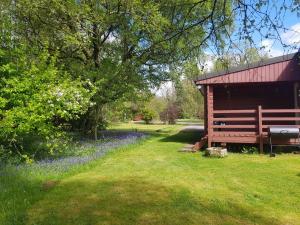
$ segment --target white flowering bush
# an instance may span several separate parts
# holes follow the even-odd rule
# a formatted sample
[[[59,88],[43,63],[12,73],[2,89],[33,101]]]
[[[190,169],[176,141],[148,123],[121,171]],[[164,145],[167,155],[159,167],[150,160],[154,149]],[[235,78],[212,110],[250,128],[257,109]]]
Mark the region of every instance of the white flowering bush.
[[[1,77],[0,84],[0,146],[2,150],[0,154],[6,154],[17,155],[29,162],[39,154],[50,153],[62,149],[66,143],[62,142],[64,133],[60,126],[72,119],[76,119],[80,115],[86,112],[91,103],[90,100],[94,92],[93,86],[87,81],[75,80],[67,73],[60,70],[56,67],[56,60],[44,54],[37,60],[29,62],[24,58],[18,56],[17,61],[12,62],[0,56],[0,73]]]

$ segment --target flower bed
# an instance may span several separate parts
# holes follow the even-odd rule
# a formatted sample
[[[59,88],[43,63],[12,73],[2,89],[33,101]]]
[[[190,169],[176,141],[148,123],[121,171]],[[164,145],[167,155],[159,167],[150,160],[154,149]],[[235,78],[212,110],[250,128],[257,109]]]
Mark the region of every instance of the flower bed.
[[[92,161],[102,157],[108,153],[117,149],[121,147],[136,143],[147,136],[143,133],[137,132],[113,131],[102,131],[99,140],[95,141],[87,138],[81,138],[76,147],[74,147],[75,150],[71,152],[71,155],[59,158],[51,159],[47,159],[41,160],[32,164],[23,164],[15,166],[16,170],[26,170],[46,172],[52,172],[59,173],[68,171],[72,166],[80,165],[85,164]],[[9,173],[5,173],[5,166],[0,172],[0,176],[3,175],[13,174],[10,167]]]

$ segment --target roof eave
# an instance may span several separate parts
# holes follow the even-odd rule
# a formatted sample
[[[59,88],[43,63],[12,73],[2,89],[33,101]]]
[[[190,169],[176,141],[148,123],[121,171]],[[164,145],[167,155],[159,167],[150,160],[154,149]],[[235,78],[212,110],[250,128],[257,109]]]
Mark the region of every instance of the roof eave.
[[[293,53],[277,57],[272,58],[265,60],[263,60],[250,64],[237,67],[229,68],[229,69],[218,72],[213,72],[205,74],[193,81],[197,85],[201,85],[201,81],[207,80],[213,78],[229,74],[255,68],[269,65],[277,63],[294,59],[295,57],[299,55],[299,52],[295,52],[297,53]]]

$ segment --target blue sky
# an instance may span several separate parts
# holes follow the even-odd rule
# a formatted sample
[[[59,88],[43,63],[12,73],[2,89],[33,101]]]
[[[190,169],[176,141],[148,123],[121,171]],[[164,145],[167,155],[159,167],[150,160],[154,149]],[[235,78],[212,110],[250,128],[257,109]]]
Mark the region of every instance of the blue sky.
[[[293,49],[290,47],[283,47],[281,43],[272,39],[266,38],[255,32],[252,37],[254,41],[257,48],[264,46],[264,50],[262,50],[262,53],[267,53],[270,57],[274,57],[296,52],[300,46],[300,17],[297,17],[296,12],[291,13],[288,9],[285,15],[282,19],[283,27],[290,29],[284,33],[283,30],[280,34],[282,41],[286,44],[294,47]],[[216,59],[216,53],[210,49],[208,49],[205,52],[208,56],[204,63],[204,70],[209,71],[212,69],[214,60]],[[166,91],[172,90],[172,82],[166,82],[156,91],[156,95],[161,96],[166,95]],[[280,7],[282,0],[268,0],[273,2],[275,6]],[[270,18],[275,16],[275,10],[270,12]],[[239,22],[237,19],[236,23],[237,27]]]
[[[292,12],[290,9],[294,6],[293,5],[291,0],[267,0],[268,3],[267,6],[262,8],[261,11],[266,12],[275,24],[280,25],[276,21],[276,17],[280,19],[284,28],[288,28],[288,30],[283,30],[279,31],[279,35],[283,43],[288,45],[290,47],[283,47],[279,40],[275,40],[271,38],[262,37],[257,31],[253,35],[253,39],[257,47],[265,46],[265,51],[269,52],[269,56],[273,57],[285,54],[296,51],[295,47],[299,47],[300,39],[300,21],[296,11]],[[283,6],[290,6],[286,10],[280,11],[279,9]],[[261,31],[264,33],[268,32],[269,27],[267,26]],[[253,17],[256,21],[257,24],[260,20],[258,16]],[[252,3],[253,5],[253,0],[246,0],[247,3]],[[276,35],[275,30],[271,29],[272,34]]]
[[[296,12],[290,12],[288,11],[283,19],[283,23],[284,27],[289,28],[290,30],[280,33],[281,38],[284,43],[289,45],[292,47],[300,47],[299,45],[300,41],[300,18],[296,16]],[[255,36],[257,37],[254,37],[258,44],[265,44],[266,46],[266,50],[269,50],[272,56],[276,56],[284,54],[288,54],[288,53],[297,51],[297,49],[291,49],[287,47],[283,47],[281,43],[279,41],[275,41],[268,39],[263,39],[263,43],[259,43],[261,42],[259,35]]]
[[[279,36],[281,40],[284,44],[288,45],[288,47],[284,47],[278,39],[270,38],[263,36],[257,32],[255,32],[251,35],[254,42],[256,48],[259,49],[262,47],[264,48],[258,51],[260,51],[262,55],[266,54],[270,57],[274,57],[283,55],[298,51],[300,44],[300,17],[298,17],[296,12],[292,12],[288,9],[287,9],[284,16],[281,16],[282,26],[288,30],[284,31],[283,29],[280,31]],[[217,56],[216,52],[211,46],[206,50],[207,58],[204,64],[204,70],[209,71],[212,69],[213,63]],[[271,6],[268,14],[272,20],[274,22],[279,8],[282,6],[282,0],[269,0],[269,6]],[[243,52],[242,45],[243,41],[238,41],[239,36],[237,32],[234,32],[231,38],[236,40],[235,42],[240,49],[237,51],[233,48],[229,48],[229,52],[236,52],[240,53]],[[242,22],[240,17],[237,16],[235,23],[236,31]],[[262,29],[262,32],[264,34],[268,32],[268,27],[267,26]],[[254,16],[249,19],[255,19],[258,24],[259,19]],[[270,29],[272,34],[276,34],[275,30]],[[253,3],[253,1],[249,0],[248,1]]]

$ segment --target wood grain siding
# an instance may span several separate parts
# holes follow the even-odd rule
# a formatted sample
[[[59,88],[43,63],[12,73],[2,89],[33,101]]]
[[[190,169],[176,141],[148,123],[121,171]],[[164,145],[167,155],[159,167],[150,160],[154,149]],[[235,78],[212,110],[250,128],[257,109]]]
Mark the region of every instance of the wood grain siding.
[[[255,109],[259,104],[264,108],[269,109],[284,108],[294,108],[294,97],[293,82],[279,82],[275,83],[246,84],[224,85],[214,85],[214,100],[213,102],[215,110],[240,109],[240,110],[251,109]]]
[[[204,88],[204,92],[202,93],[206,93],[204,95],[204,136],[206,136],[208,134],[207,129],[207,123],[208,125],[207,116],[207,88],[206,86],[202,87]]]
[[[260,104],[258,107],[257,113],[259,114],[257,115],[258,121],[258,130],[259,142],[260,154],[264,153],[263,152],[263,138],[264,140],[263,131],[263,124],[262,115],[263,117],[262,112],[262,108]]]
[[[239,110],[213,110],[213,116],[212,121],[218,121],[223,120],[223,123],[219,125],[213,125],[212,134],[212,143],[217,143],[221,142],[230,143],[246,143],[259,144],[260,148],[260,153],[263,153],[263,145],[268,144],[268,129],[269,125],[266,125],[266,121],[280,121],[280,125],[284,127],[287,126],[289,121],[293,121],[300,120],[300,117],[293,115],[291,117],[287,117],[281,116],[288,113],[296,113],[300,112],[300,109],[264,109],[260,106],[258,106],[257,109]],[[292,144],[299,143],[299,139],[293,139],[285,137],[280,138],[276,138],[275,142],[278,144]],[[243,121],[245,124],[234,125],[230,125],[227,121]],[[293,125],[293,127],[300,127],[299,125]],[[231,117],[223,117],[231,114]],[[254,120],[255,124],[249,124]],[[270,117],[269,115],[274,115]]]
[[[206,95],[207,101],[207,129],[208,143],[208,147],[211,147],[212,140],[213,128],[212,129],[213,121],[213,101],[214,97],[213,92],[213,87],[209,85],[206,87],[206,91],[207,97]]]
[[[287,60],[289,61],[284,61],[268,65],[261,66],[259,67],[247,69],[230,73],[201,80],[196,81],[196,85],[207,84],[213,84],[236,83],[254,83],[265,82],[288,81],[300,81],[300,66],[297,61],[293,60]]]
[[[207,74],[195,81],[195,85],[203,85],[204,90],[203,94],[205,98],[205,128],[209,148],[214,143],[246,143],[259,144],[261,154],[263,151],[263,145],[268,143],[268,128],[273,125],[290,126],[296,126],[300,127],[300,109],[296,109],[299,105],[298,90],[295,85],[300,82],[300,68],[299,59],[300,53],[297,53],[271,59],[251,65],[232,68],[225,72],[214,72]],[[288,144],[296,143],[297,140],[273,140],[279,144],[287,143]]]

